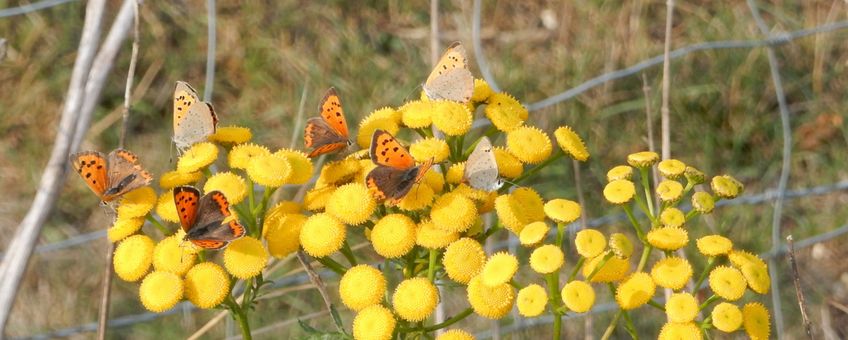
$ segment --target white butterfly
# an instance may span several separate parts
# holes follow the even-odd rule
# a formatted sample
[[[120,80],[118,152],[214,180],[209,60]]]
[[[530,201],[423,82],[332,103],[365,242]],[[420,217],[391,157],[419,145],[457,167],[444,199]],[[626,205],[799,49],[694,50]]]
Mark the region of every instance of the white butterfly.
[[[488,138],[484,136],[480,140],[473,151],[469,156],[466,162],[463,177],[463,181],[468,183],[472,188],[489,192],[496,191],[504,185],[504,180],[498,177],[498,169],[491,142]]]

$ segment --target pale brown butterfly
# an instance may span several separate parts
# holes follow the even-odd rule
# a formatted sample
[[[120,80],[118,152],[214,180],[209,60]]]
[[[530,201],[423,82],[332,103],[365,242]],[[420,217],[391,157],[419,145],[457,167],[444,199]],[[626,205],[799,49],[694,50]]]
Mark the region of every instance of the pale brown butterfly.
[[[495,191],[502,187],[505,181],[498,177],[498,169],[491,142],[487,137],[483,136],[475,147],[473,151],[469,156],[465,164],[463,177],[463,181],[469,184],[472,188],[489,192]]]
[[[210,103],[202,102],[199,98],[196,92],[188,83],[181,81],[177,81],[173,97],[173,124],[174,134],[172,139],[178,150],[181,153],[194,144],[205,140],[216,131],[218,120],[213,107]]]
[[[449,46],[440,59],[422,87],[426,95],[433,100],[442,99],[466,103],[471,99],[474,87],[474,78],[468,68],[466,52],[460,42],[455,42]]]
[[[117,149],[104,156],[101,152],[93,151],[88,151],[72,154],[69,159],[74,169],[82,178],[93,192],[105,203],[112,201],[130,191],[149,184],[152,180],[151,174],[142,168],[138,161],[138,157],[131,152],[123,149]]]

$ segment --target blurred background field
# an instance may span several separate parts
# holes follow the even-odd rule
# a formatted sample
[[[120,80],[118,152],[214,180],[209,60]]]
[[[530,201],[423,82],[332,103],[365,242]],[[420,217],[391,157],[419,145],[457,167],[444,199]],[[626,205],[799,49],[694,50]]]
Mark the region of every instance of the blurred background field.
[[[217,4],[217,66],[212,99],[222,125],[250,126],[257,141],[280,148],[289,145],[301,96],[306,91],[306,115],[313,115],[326,87],[336,86],[351,125],[373,110],[417,97],[430,68],[429,2],[385,1],[222,1]],[[483,1],[481,33],[484,54],[498,85],[525,103],[535,103],[601,74],[627,67],[663,52],[665,1]],[[746,185],[746,194],[759,194],[776,188],[781,166],[782,137],[778,108],[764,48],[714,50],[691,54],[672,62],[671,123],[672,156],[711,174],[733,174]],[[5,251],[17,225],[29,207],[52,144],[79,41],[86,3],[74,1],[53,8],[0,19],[0,38],[7,39],[6,56],[0,62],[0,185],[5,191],[0,204],[0,251]],[[793,143],[789,189],[800,189],[848,181],[848,139],[844,122],[848,89],[848,30],[803,37],[776,49],[791,115]],[[127,147],[138,153],[144,165],[156,175],[170,169],[171,97],[175,80],[187,80],[202,93],[205,79],[207,23],[205,1],[146,1],[141,8],[140,50]],[[624,162],[626,154],[647,149],[644,79],[658,137],[661,67],[653,67],[633,76],[601,85],[572,99],[531,113],[529,121],[550,131],[566,123],[585,139],[592,156],[583,166],[581,182],[586,198],[585,213],[592,219],[612,212],[601,194],[607,169]],[[101,239],[75,247],[33,255],[9,323],[7,336],[30,336],[96,321],[107,240]],[[797,252],[814,328],[829,324],[842,337],[848,337],[848,249],[844,235]],[[763,39],[745,2],[686,1],[677,4],[672,39],[674,48],[705,41]],[[48,244],[107,227],[111,223],[97,204],[97,199],[76,177],[69,177],[38,244]],[[688,227],[694,238],[718,231],[729,234],[739,246],[760,253],[771,250],[772,203],[728,206],[717,209],[710,224],[700,221]],[[782,219],[782,233],[798,240],[838,228],[846,223],[846,192],[837,191],[787,200]],[[130,43],[128,39],[110,75],[82,149],[110,150],[117,146]],[[848,6],[842,1],[775,1],[759,5],[772,32],[792,31],[848,19]],[[110,331],[113,338],[186,337],[218,312],[214,310],[177,313]],[[273,296],[261,303],[252,323],[258,328],[315,313],[321,299],[315,290]],[[473,73],[479,77],[478,57],[471,48],[472,1],[440,1],[441,48],[456,40],[466,43]],[[545,198],[576,198],[571,162],[563,162],[543,171],[537,186]],[[788,336],[802,336],[800,316],[786,262],[781,257],[779,278]],[[135,284],[114,281],[111,317],[143,313]],[[499,322],[505,338],[549,337],[550,326],[528,327],[516,333],[505,332],[519,321],[510,317]],[[639,321],[646,337],[654,337],[665,316],[653,310]],[[295,322],[257,338],[286,338],[304,335]],[[472,317],[458,325],[476,332],[492,330],[491,323]],[[585,333],[582,318],[565,322],[569,337]],[[593,333],[601,334],[611,314],[596,314]],[[328,315],[307,321],[318,328],[331,325]],[[225,336],[225,323],[218,324],[210,334],[217,338]],[[113,1],[106,14],[110,21],[120,4]],[[621,222],[597,227],[609,230],[625,229]],[[18,1],[0,1],[0,8],[19,6]],[[291,263],[279,273],[298,267]],[[91,332],[74,335],[86,339]],[[768,295],[759,299],[771,305]]]

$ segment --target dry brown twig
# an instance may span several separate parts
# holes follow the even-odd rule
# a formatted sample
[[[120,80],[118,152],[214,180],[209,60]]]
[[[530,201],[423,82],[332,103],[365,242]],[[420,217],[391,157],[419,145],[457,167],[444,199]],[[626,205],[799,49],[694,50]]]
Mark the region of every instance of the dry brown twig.
[[[796,297],[798,301],[805,330],[806,333],[810,339],[813,339],[811,324],[807,311],[807,307],[800,280],[800,275],[797,266],[796,257],[795,259],[794,241],[792,235],[786,237],[788,248],[788,258],[792,272],[793,280],[796,292]]]

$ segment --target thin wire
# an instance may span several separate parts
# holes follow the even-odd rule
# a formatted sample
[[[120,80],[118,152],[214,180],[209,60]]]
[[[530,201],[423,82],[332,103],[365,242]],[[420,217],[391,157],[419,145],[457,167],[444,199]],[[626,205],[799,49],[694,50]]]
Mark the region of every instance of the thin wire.
[[[216,0],[207,0],[207,52],[206,75],[203,101],[207,102],[211,102],[215,76],[216,60],[215,62],[216,40]]]
[[[482,8],[481,0],[474,0],[473,6],[472,29],[472,43],[476,60],[482,76],[489,86],[494,92],[501,92],[500,88],[497,84],[495,79],[491,72],[482,47],[481,34],[481,14]]]
[[[71,2],[77,0],[46,0],[39,2],[15,7],[0,9],[0,18],[4,18],[28,13],[52,7]]]

